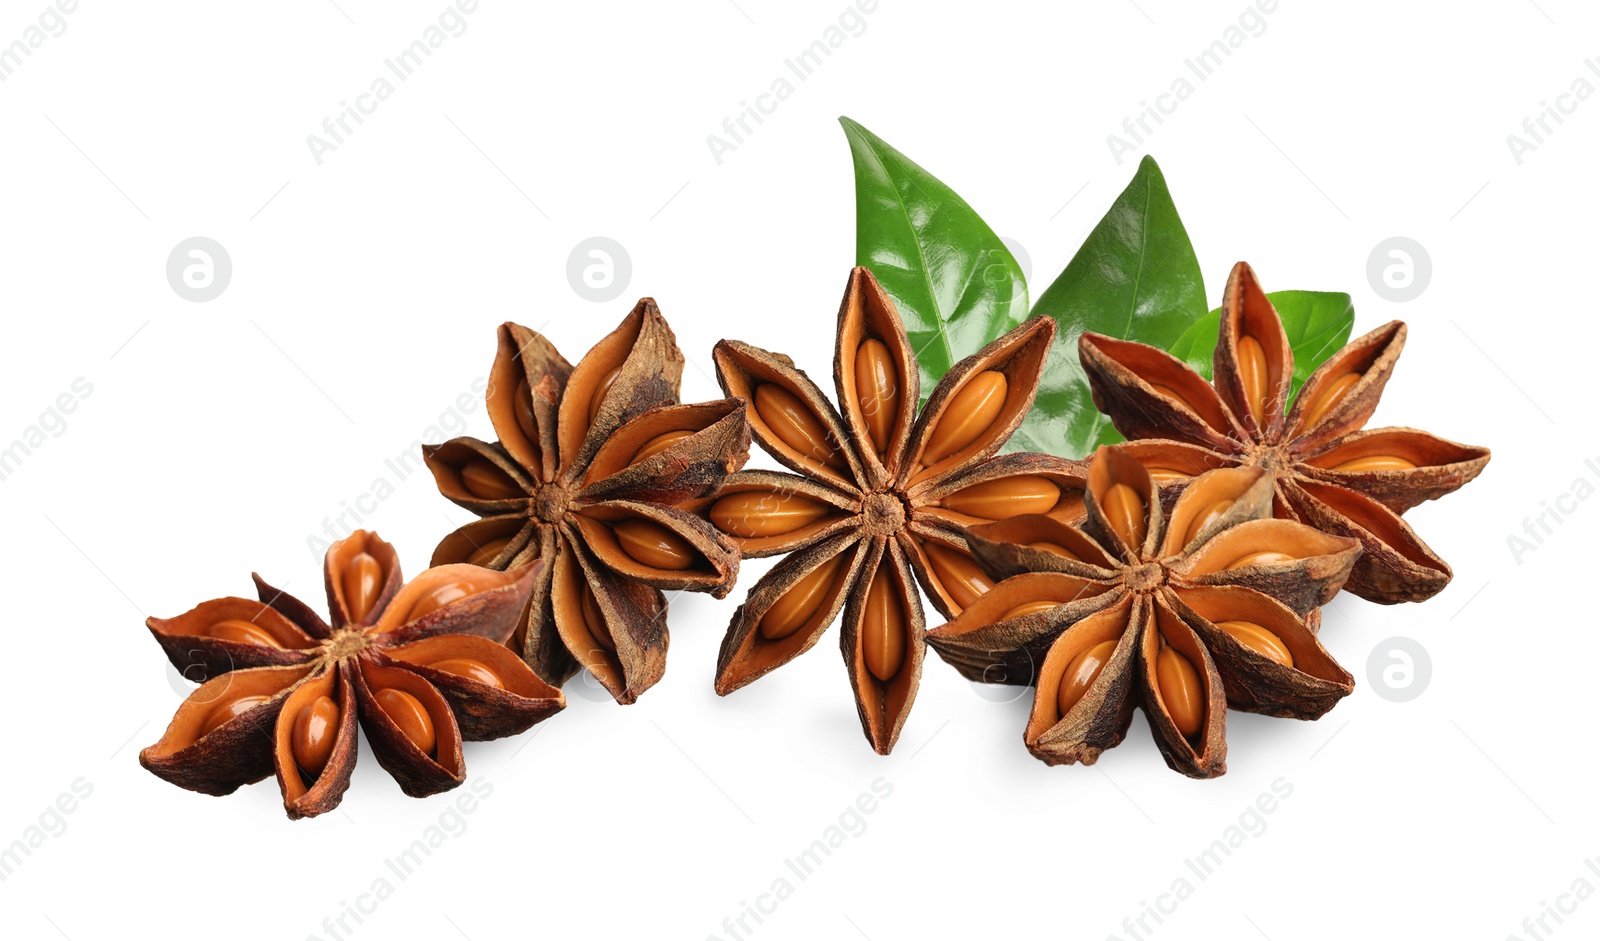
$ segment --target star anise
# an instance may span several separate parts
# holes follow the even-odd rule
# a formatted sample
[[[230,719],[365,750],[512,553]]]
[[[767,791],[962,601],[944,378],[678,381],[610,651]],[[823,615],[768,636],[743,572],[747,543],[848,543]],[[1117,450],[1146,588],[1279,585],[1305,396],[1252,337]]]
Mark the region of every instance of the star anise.
[[[1272,479],[1262,467],[1213,470],[1193,479],[1167,515],[1148,470],[1121,448],[1103,447],[1089,464],[1087,518],[1080,527],[1042,516],[1023,516],[970,529],[967,538],[977,559],[993,577],[1004,579],[949,623],[929,631],[927,641],[941,656],[971,680],[1036,686],[1024,738],[1029,751],[1048,764],[1092,762],[1123,740],[1136,704],[1145,714],[1168,766],[1191,777],[1214,777],[1225,772],[1227,707],[1285,717],[1317,719],[1353,689],[1352,677],[1332,659],[1316,637],[1321,605],[1339,591],[1361,549],[1357,540],[1327,534],[1293,521],[1271,519]]]
[[[1406,340],[1406,324],[1395,320],[1348,344],[1312,373],[1285,414],[1293,373],[1293,355],[1279,316],[1248,265],[1240,261],[1230,274],[1224,297],[1213,385],[1169,354],[1149,346],[1090,333],[1080,336],[1080,356],[1097,405],[1123,435],[1133,440],[1127,447],[1163,484],[1164,498],[1170,499],[1189,477],[1216,467],[1261,466],[1274,477],[1274,515],[1360,540],[1365,550],[1345,588],[1380,604],[1422,600],[1436,594],[1452,579],[1451,569],[1401,517],[1410,508],[1454,491],[1478,475],[1490,459],[1489,449],[1455,443],[1415,429],[1398,427],[1362,430],[1375,410]]]
[[[565,707],[565,699],[505,647],[538,571],[538,563],[501,573],[463,564],[433,568],[404,584],[396,550],[374,534],[359,530],[329,548],[323,565],[331,626],[304,603],[255,577],[260,601],[231,597],[212,599],[173,619],[148,618],[147,625],[177,670],[204,682],[181,704],[161,740],[140,752],[142,766],[171,783],[206,794],[223,795],[275,773],[290,819],[325,813],[340,804],[356,761],[358,720],[378,761],[411,797],[420,797],[457,787],[464,779],[462,741],[488,740],[521,732]]]
[[[584,666],[620,703],[631,703],[663,675],[668,641],[664,589],[704,591],[723,598],[737,574],[738,554],[727,538],[679,505],[709,493],[748,458],[749,436],[742,403],[730,400],[688,405],[676,404],[684,358],[654,301],[646,298],[574,368],[543,335],[513,323],[502,324],[485,402],[498,442],[462,437],[424,448],[424,458],[444,496],[481,517],[445,537],[434,551],[433,564],[464,561],[502,570],[543,559],[526,615],[511,644],[542,677],[559,686]]]
[[[919,415],[919,369],[894,304],[865,267],[852,270],[839,314],[834,379],[842,415],[788,358],[734,340],[721,340],[713,351],[720,383],[727,394],[747,401],[750,431],[773,458],[797,473],[747,471],[730,476],[704,510],[748,557],[791,554],[758,581],[734,616],[719,655],[716,691],[725,696],[810,649],[844,609],[842,647],[864,732],[876,751],[889,753],[915,697],[923,659],[923,614],[913,575],[939,610],[952,617],[993,586],[968,553],[963,526],[1033,511],[1072,520],[1082,514],[1082,469],[1079,463],[1035,453],[995,456],[1031,407],[1055,326],[1048,318],[1033,318],[954,366],[937,385]]]

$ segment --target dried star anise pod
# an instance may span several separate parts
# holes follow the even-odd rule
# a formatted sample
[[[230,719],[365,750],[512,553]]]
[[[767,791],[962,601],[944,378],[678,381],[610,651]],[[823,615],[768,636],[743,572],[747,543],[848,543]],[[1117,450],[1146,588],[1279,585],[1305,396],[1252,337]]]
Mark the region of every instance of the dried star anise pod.
[[[993,585],[967,552],[963,526],[1028,513],[1049,513],[1070,521],[1082,514],[1082,469],[1079,463],[1045,455],[1021,453],[994,457],[1030,409],[1055,328],[1048,318],[1033,318],[956,365],[941,380],[920,412],[918,367],[895,305],[865,267],[852,270],[839,314],[834,379],[843,416],[787,357],[726,339],[713,351],[720,383],[727,394],[747,401],[750,430],[770,455],[797,474],[750,470],[730,476],[702,511],[749,557],[791,553],[754,585],[734,616],[720,651],[715,690],[725,696],[810,649],[844,609],[842,647],[864,732],[877,752],[890,752],[915,697],[923,659],[923,614],[913,575],[940,611],[953,617]]]
[[[1169,500],[1189,477],[1213,468],[1260,465],[1274,477],[1274,515],[1361,540],[1364,550],[1345,588],[1379,604],[1426,600],[1450,582],[1452,571],[1400,516],[1410,508],[1458,489],[1478,475],[1491,458],[1489,449],[1455,443],[1413,428],[1362,429],[1375,410],[1405,342],[1406,324],[1395,320],[1351,342],[1312,373],[1285,414],[1293,373],[1293,354],[1279,316],[1248,265],[1240,261],[1231,272],[1224,296],[1219,342],[1214,355],[1214,385],[1163,350],[1088,332],[1080,337],[1080,355],[1097,406],[1130,441],[1126,449],[1151,469]]]
[[[1118,447],[1099,449],[1089,467],[1086,521],[1079,527],[1041,516],[1022,516],[968,530],[974,555],[1000,583],[949,623],[928,632],[928,644],[970,680],[1036,686],[1024,738],[1029,751],[1048,764],[1091,763],[1125,737],[1135,704],[1143,709],[1168,766],[1191,777],[1215,777],[1226,771],[1225,708],[1285,717],[1317,719],[1353,689],[1352,676],[1335,662],[1316,637],[1321,605],[1339,591],[1361,549],[1359,542],[1287,520],[1271,519],[1272,477],[1259,466],[1214,470],[1195,477],[1166,514],[1147,468]]]
[[[539,568],[537,564],[502,573],[462,564],[437,567],[404,584],[396,550],[374,534],[359,530],[329,548],[323,565],[331,625],[304,603],[254,577],[260,601],[231,597],[212,599],[173,619],[148,618],[148,627],[180,673],[204,681],[180,706],[161,740],[140,752],[141,764],[164,780],[201,793],[223,795],[275,773],[291,820],[325,813],[340,804],[356,761],[358,720],[378,761],[409,796],[420,797],[457,787],[465,778],[461,743],[516,735],[565,707],[563,694],[543,681],[506,647]]]
[[[654,301],[646,298],[574,368],[543,335],[513,323],[502,324],[485,402],[498,442],[462,437],[424,448],[424,458],[444,496],[482,517],[443,538],[433,554],[433,565],[463,561],[503,570],[543,559],[524,621],[511,645],[547,681],[560,685],[584,667],[621,703],[631,703],[663,675],[668,642],[665,589],[704,591],[723,598],[733,585],[740,557],[728,539],[680,505],[709,493],[748,459],[749,437],[742,403],[731,400],[685,405],[676,404],[684,358]]]

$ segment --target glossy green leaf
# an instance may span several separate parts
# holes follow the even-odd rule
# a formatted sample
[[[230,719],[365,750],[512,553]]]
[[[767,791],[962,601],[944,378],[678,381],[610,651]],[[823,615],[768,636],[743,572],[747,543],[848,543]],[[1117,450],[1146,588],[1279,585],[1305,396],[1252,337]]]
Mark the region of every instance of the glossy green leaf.
[[[1078,336],[1086,330],[1168,349],[1207,309],[1200,266],[1157,163],[1147,155],[1129,183],[1057,279],[1039,299],[1033,313],[1051,315],[1061,328],[1046,368],[1036,403],[1009,447],[1072,457],[1086,456],[1098,445],[1122,440],[1108,420],[1095,407],[1078,355]]]
[[[923,397],[954,364],[1024,321],[1028,315],[1028,292],[1021,268],[1001,240],[965,201],[946,185],[852,119],[840,117],[852,151],[856,183],[857,217],[857,265],[869,267],[896,304],[920,366]]]
[[[1354,322],[1352,297],[1346,293],[1291,290],[1267,293],[1280,317],[1295,357],[1291,398],[1313,371],[1348,342]],[[1213,358],[1220,328],[1221,308],[1212,311],[1196,323],[1168,349],[1173,355],[1183,360],[1208,380],[1212,377]]]

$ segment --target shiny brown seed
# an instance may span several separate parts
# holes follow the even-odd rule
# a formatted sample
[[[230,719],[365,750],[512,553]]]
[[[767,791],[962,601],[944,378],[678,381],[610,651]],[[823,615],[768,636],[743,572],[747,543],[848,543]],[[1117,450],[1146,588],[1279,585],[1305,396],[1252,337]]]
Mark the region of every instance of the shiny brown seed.
[[[1046,600],[1024,602],[1014,607],[1005,613],[1000,620],[1008,620],[1052,609],[1059,606],[1061,602]]]
[[[655,436],[644,444],[634,455],[630,461],[630,465],[639,463],[666,450],[675,444],[692,436],[695,432],[691,430],[674,430]]]
[[[270,633],[260,626],[247,621],[235,619],[227,619],[211,625],[207,632],[208,636],[221,640],[283,649],[283,645],[276,640]]]
[[[1280,638],[1264,627],[1253,622],[1242,620],[1217,621],[1216,626],[1243,645],[1259,654],[1284,666],[1293,667],[1293,655]]]
[[[462,485],[468,493],[480,499],[507,499],[526,496],[522,488],[505,472],[484,457],[475,457],[462,466],[459,472]]]
[[[427,664],[430,668],[453,674],[494,688],[503,689],[504,684],[498,675],[487,665],[480,661],[468,658],[450,658]]]
[[[1144,501],[1135,489],[1127,484],[1117,483],[1109,487],[1102,505],[1102,510],[1112,530],[1127,546],[1136,551],[1140,550],[1147,535],[1148,519],[1148,509]]]
[[[930,542],[923,545],[933,574],[958,609],[965,609],[980,596],[994,587],[994,582],[982,571],[971,557],[961,551]]]
[[[646,519],[635,518],[621,521],[612,526],[622,550],[633,560],[651,568],[666,570],[680,570],[687,569],[694,565],[697,555],[689,543],[662,525]]]
[[[1309,429],[1338,405],[1361,379],[1361,373],[1352,372],[1343,375],[1325,385],[1315,400],[1307,405],[1301,420],[1301,425]]]
[[[512,536],[504,536],[486,541],[476,548],[466,561],[470,564],[486,567],[511,543]]]
[[[345,603],[352,623],[362,624],[370,614],[383,588],[383,573],[381,565],[375,557],[365,552],[357,554],[347,563],[343,574],[342,585]]]
[[[375,699],[382,710],[395,724],[409,741],[425,754],[432,755],[436,742],[436,732],[432,718],[421,702],[413,695],[400,689],[384,688],[375,692]]]
[[[860,409],[876,451],[880,456],[885,454],[900,406],[900,391],[895,378],[894,364],[887,346],[879,340],[870,338],[859,344],[855,359],[855,383]]]
[[[1247,405],[1259,428],[1266,424],[1267,397],[1270,379],[1265,351],[1260,342],[1251,336],[1240,336],[1237,343],[1239,366],[1238,372],[1243,386]]]
[[[780,640],[792,635],[811,619],[824,602],[844,559],[844,555],[835,555],[799,580],[768,609],[760,622],[759,629],[761,636],[768,640]]]
[[[1159,484],[1186,479],[1193,476],[1187,472],[1167,467],[1147,467],[1147,471],[1155,483]]]
[[[1057,703],[1059,714],[1064,717],[1082,698],[1092,686],[1111,657],[1117,645],[1117,640],[1108,640],[1096,644],[1081,652],[1070,661],[1059,682],[1057,693]]]
[[[317,697],[299,710],[294,719],[290,738],[292,755],[297,766],[301,771],[313,778],[318,777],[325,768],[336,741],[340,715],[339,707],[331,697],[324,695]]]
[[[1275,551],[1259,551],[1249,553],[1238,558],[1228,565],[1226,569],[1240,569],[1260,565],[1267,565],[1293,561],[1293,557],[1286,553]]]
[[[949,401],[931,433],[921,458],[922,465],[930,466],[960,451],[979,439],[993,424],[1002,412],[1007,396],[1008,380],[1002,372],[989,370],[973,375]]]
[[[1347,472],[1365,472],[1414,469],[1417,465],[1407,459],[1393,455],[1371,455],[1344,462],[1334,466],[1332,470]]]
[[[408,623],[432,613],[438,609],[481,591],[483,587],[466,580],[453,580],[441,583],[416,599],[406,619]]]
[[[614,653],[616,649],[615,642],[595,596],[587,585],[581,585],[581,608],[584,624],[594,641],[600,648],[609,653]]]
[[[789,534],[823,518],[833,510],[827,503],[797,494],[768,491],[747,491],[727,495],[714,502],[709,514],[712,521],[723,532],[743,538],[757,538]]]
[[[223,702],[214,707],[201,725],[199,735],[203,737],[234,718],[268,701],[271,697],[267,695],[250,695]]]
[[[810,459],[836,469],[843,469],[847,466],[843,456],[834,445],[824,425],[800,399],[785,388],[771,382],[757,386],[754,395],[756,412],[761,421],[789,448]]]
[[[589,404],[587,414],[588,421],[592,423],[597,416],[606,395],[614,384],[621,371],[620,365],[607,373],[596,386]]]
[[[941,500],[943,507],[968,516],[989,520],[1004,520],[1018,515],[1047,513],[1059,500],[1060,488],[1048,478],[1035,475],[1020,475],[983,482],[962,489]]]
[[[1080,556],[1067,548],[1057,543],[1049,541],[1036,541],[1026,544],[1031,548],[1049,552],[1074,561],[1083,561]]]
[[[906,649],[905,618],[901,602],[891,583],[890,567],[886,560],[874,575],[867,594],[861,624],[861,641],[864,659],[870,673],[881,682],[889,682],[898,674],[904,661]]]
[[[1180,732],[1186,737],[1194,737],[1202,728],[1205,708],[1203,691],[1198,674],[1190,661],[1180,653],[1164,643],[1158,655],[1156,667],[1158,693],[1167,712]]]
[[[1164,385],[1151,383],[1152,388],[1158,393],[1178,403],[1190,411],[1196,411],[1186,398],[1176,390]]]
[[[540,440],[532,407],[531,388],[525,376],[519,382],[514,405],[515,418],[519,429],[529,444],[538,452],[540,444]]]
[[[1207,507],[1203,512],[1196,514],[1187,528],[1182,545],[1186,546],[1194,541],[1201,531],[1221,518],[1234,504],[1235,500],[1220,500]]]

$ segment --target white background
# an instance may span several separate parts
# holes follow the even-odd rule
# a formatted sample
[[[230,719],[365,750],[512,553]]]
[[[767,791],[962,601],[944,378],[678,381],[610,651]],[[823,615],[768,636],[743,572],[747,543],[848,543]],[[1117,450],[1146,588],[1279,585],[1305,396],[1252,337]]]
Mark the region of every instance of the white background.
[[[444,3],[305,0],[253,8],[194,2],[136,6],[88,0],[0,86],[4,369],[0,369],[0,443],[22,434],[80,376],[93,391],[0,487],[6,602],[0,845],[20,837],[78,778],[93,791],[0,886],[1,933],[14,938],[110,938],[151,917],[171,933],[261,937],[949,937],[969,935],[1175,938],[1522,937],[1547,903],[1572,910],[1554,937],[1595,937],[1600,904],[1566,895],[1597,851],[1592,748],[1593,612],[1577,601],[1591,584],[1598,507],[1562,495],[1595,484],[1593,266],[1600,103],[1586,101],[1518,165],[1505,139],[1587,70],[1600,14],[1578,2],[1283,4],[1139,149],[1160,159],[1216,299],[1230,264],[1247,258],[1269,288],[1343,289],[1355,297],[1358,333],[1404,317],[1411,341],[1374,424],[1408,424],[1496,451],[1480,481],[1407,517],[1457,569],[1450,589],[1426,604],[1384,609],[1344,595],[1328,610],[1323,640],[1359,680],[1356,692],[1318,724],[1230,715],[1228,775],[1196,783],[1166,769],[1142,720],[1096,767],[1045,768],[1020,743],[1028,702],[986,699],[930,654],[919,699],[893,757],[876,757],[860,734],[834,632],[806,657],[726,700],[711,691],[716,649],[736,603],[769,562],[748,562],[730,599],[677,598],[668,673],[637,705],[622,709],[575,680],[568,709],[527,737],[467,746],[468,773],[493,791],[407,880],[384,865],[453,809],[454,795],[410,801],[364,751],[341,811],[291,824],[270,781],[217,800],[174,788],[139,768],[136,752],[159,736],[185,689],[141,623],[214,596],[249,593],[252,569],[321,606],[313,534],[383,477],[396,486],[368,519],[419,572],[438,538],[467,519],[421,473],[399,482],[385,464],[444,421],[490,436],[480,400],[448,415],[490,364],[501,320],[539,327],[574,361],[645,293],[658,298],[686,354],[685,401],[717,397],[708,350],[723,335],[787,352],[818,377],[831,371],[831,324],[854,250],[853,172],[836,115],[849,114],[943,178],[1031,257],[1037,297],[1137,166],[1113,160],[1105,140],[1237,20],[1245,1],[939,4],[883,0],[851,37],[719,166],[705,140],[836,21],[846,1],[521,4],[490,0],[319,167],[305,141],[436,19]],[[172,246],[195,234],[219,240],[233,257],[233,282],[208,304],[180,299],[163,273]],[[1395,234],[1417,239],[1433,258],[1433,282],[1409,304],[1381,300],[1365,275],[1371,248]],[[634,275],[621,299],[592,304],[567,283],[568,251],[594,234],[625,245]],[[1411,703],[1375,695],[1366,664],[1393,635],[1416,639],[1432,656],[1432,683]],[[785,867],[880,778],[893,791],[807,880]],[[1293,791],[1206,880],[1186,866],[1281,778]],[[1518,563],[1506,539],[1559,497],[1572,517]],[[761,922],[727,926],[782,876],[794,889]],[[45,0],[0,10],[0,44],[21,37]],[[324,923],[360,901],[371,913],[336,936]],[[1165,922],[1124,925],[1160,902]],[[381,876],[394,891],[361,902]],[[1193,893],[1161,898],[1183,876]]]

